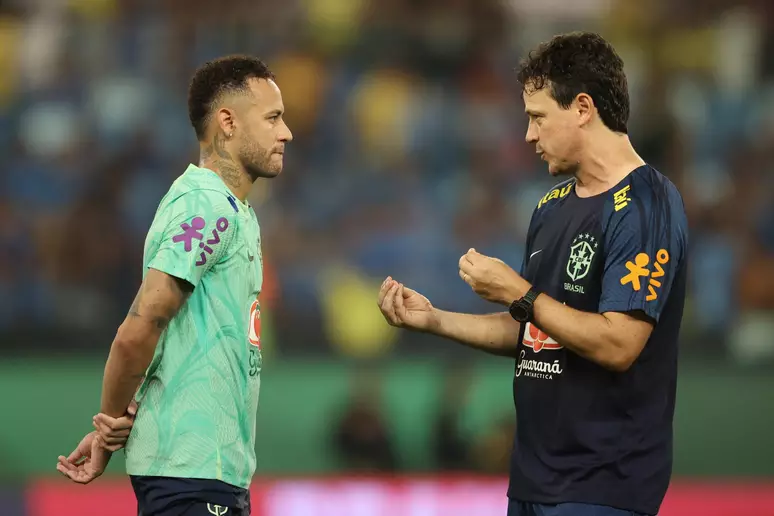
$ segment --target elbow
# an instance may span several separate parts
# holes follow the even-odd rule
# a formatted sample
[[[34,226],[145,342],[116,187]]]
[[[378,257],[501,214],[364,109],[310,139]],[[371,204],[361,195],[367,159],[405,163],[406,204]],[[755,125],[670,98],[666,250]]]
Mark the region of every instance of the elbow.
[[[120,358],[122,362],[135,365],[139,368],[143,368],[147,366],[151,359],[155,348],[155,341],[153,346],[150,345],[150,340],[140,333],[129,331],[122,326],[119,329],[113,343],[111,353],[117,354]]]
[[[603,367],[613,372],[623,373],[629,370],[634,363],[636,359],[635,357],[630,357],[623,354],[619,354],[616,356],[610,357],[602,363]]]
[[[603,367],[613,372],[622,373],[628,371],[638,358],[639,354],[628,347],[616,345],[596,361]]]

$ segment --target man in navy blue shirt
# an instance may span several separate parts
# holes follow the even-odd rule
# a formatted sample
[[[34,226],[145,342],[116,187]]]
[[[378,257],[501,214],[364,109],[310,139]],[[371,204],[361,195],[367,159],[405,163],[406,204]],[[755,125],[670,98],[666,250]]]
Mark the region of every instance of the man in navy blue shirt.
[[[459,274],[481,298],[506,306],[508,310],[484,316],[446,312],[433,307],[425,297],[389,277],[382,283],[378,303],[389,324],[443,336],[490,353],[515,358],[513,392],[517,413],[517,427],[511,461],[508,516],[656,515],[671,478],[678,339],[686,289],[687,218],[677,187],[638,156],[627,135],[629,100],[622,60],[605,40],[593,33],[570,33],[555,37],[532,52],[518,71],[529,122],[526,138],[546,162],[551,176],[569,176],[540,199],[531,219],[522,269],[518,273],[501,261],[471,250],[459,260]]]

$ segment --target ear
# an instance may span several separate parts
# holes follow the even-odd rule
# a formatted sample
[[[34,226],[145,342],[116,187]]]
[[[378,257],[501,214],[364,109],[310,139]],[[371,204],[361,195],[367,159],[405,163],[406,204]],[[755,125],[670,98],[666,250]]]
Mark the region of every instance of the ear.
[[[576,96],[574,104],[579,118],[579,125],[583,126],[587,124],[591,121],[595,107],[593,100],[587,93],[581,93]]]
[[[233,134],[235,125],[235,119],[234,114],[232,110],[227,108],[219,108],[214,115],[217,126],[219,130],[224,132],[226,135]]]

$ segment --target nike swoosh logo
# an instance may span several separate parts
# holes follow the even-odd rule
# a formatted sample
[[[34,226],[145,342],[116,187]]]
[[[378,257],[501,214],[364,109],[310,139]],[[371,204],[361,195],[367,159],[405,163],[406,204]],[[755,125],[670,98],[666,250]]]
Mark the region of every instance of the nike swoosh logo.
[[[533,257],[543,251],[541,250],[543,249],[539,250],[531,254],[529,258],[531,259]]]

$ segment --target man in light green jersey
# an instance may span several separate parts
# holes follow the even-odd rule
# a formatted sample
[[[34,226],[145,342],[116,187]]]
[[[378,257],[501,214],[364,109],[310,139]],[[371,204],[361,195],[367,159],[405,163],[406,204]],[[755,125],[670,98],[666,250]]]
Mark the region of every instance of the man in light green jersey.
[[[102,474],[113,452],[126,442],[126,463],[142,516],[249,515],[248,489],[255,469],[255,425],[262,363],[260,337],[260,294],[262,283],[262,258],[258,220],[246,198],[257,178],[273,178],[282,171],[284,146],[293,138],[283,119],[284,105],[272,73],[259,59],[233,55],[206,64],[194,74],[189,91],[189,115],[201,147],[199,166],[191,165],[174,183],[160,203],[145,243],[143,284],[112,345],[105,369],[100,412],[94,419],[95,431],[87,435],[70,457],[59,457],[58,470],[76,482],[87,483]],[[132,400],[140,407],[133,417]]]

